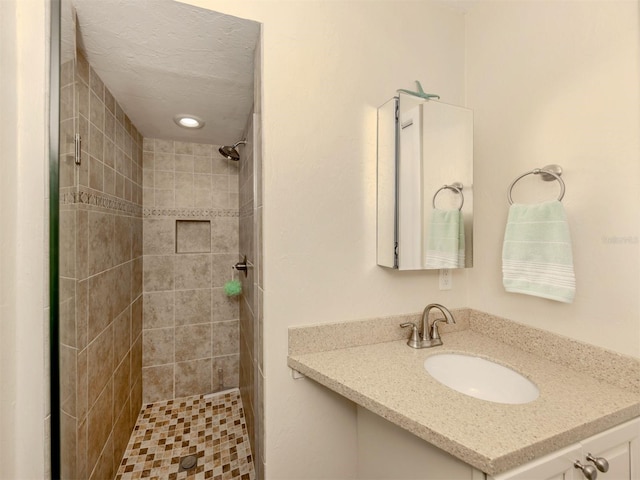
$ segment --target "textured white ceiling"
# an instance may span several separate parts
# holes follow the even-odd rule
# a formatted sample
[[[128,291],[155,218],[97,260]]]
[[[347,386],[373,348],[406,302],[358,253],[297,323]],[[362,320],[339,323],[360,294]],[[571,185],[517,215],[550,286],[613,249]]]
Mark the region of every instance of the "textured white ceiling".
[[[254,50],[259,37],[260,24],[169,0],[74,0],[82,45],[91,64],[143,136],[211,144],[232,144],[240,140],[253,103],[253,86]],[[201,117],[205,122],[204,128],[197,130],[185,130],[174,123],[173,116],[186,113]]]

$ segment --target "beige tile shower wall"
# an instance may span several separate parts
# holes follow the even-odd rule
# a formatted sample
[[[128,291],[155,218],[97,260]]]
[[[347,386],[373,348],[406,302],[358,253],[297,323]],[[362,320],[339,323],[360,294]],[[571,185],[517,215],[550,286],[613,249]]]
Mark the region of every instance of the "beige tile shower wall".
[[[76,238],[75,224],[77,207],[73,201],[61,202],[59,213],[59,326],[60,350],[59,354],[60,376],[61,457],[61,470],[62,478],[76,478],[77,413],[77,376],[76,361],[77,355],[75,306],[76,302],[75,292],[76,280],[75,244]],[[71,60],[61,64],[60,81],[60,140],[59,189],[61,198],[68,198],[72,199],[77,188],[74,181],[75,175],[75,167],[72,156],[73,148],[71,141],[75,131],[75,61]]]
[[[253,135],[254,143],[253,147],[254,157],[254,231],[256,258],[255,273],[255,295],[256,315],[254,327],[256,376],[254,401],[255,415],[254,455],[257,480],[265,479],[265,466],[266,462],[265,447],[264,385],[265,381],[263,358],[263,340],[264,310],[263,306],[264,292],[263,224],[263,187],[262,126],[262,68],[254,68],[254,96]],[[262,65],[262,42],[258,43],[254,55],[254,65]]]
[[[142,400],[142,165],[142,138],[86,59],[78,52],[74,73],[64,72],[64,77],[73,98],[67,106],[69,118],[63,117],[63,140],[61,164],[60,252],[61,300],[60,310],[61,348],[62,468],[63,478],[110,479],[114,476],[139,412]],[[70,137],[76,130],[82,137],[82,163],[76,167],[69,152]]]
[[[256,395],[256,367],[255,334],[256,304],[255,306],[256,256],[254,219],[254,161],[253,118],[250,116],[245,129],[244,137],[247,143],[241,153],[239,183],[240,223],[239,239],[240,243],[240,256],[246,255],[249,267],[246,277],[242,276],[242,284],[243,294],[240,300],[240,387],[249,437],[253,453],[256,459],[255,431]]]
[[[264,378],[262,366],[262,300],[263,296],[262,281],[262,199],[261,131],[259,114],[253,113],[249,118],[245,132],[247,144],[241,155],[239,183],[240,203],[240,256],[246,255],[250,268],[246,278],[242,277],[243,291],[240,312],[240,387],[251,445],[256,467],[256,477],[260,479],[264,478],[264,441],[263,392]]]
[[[143,398],[145,403],[207,393],[221,389],[238,386],[238,333],[239,300],[225,296],[223,285],[232,278],[232,267],[238,260],[238,165],[223,158],[218,152],[218,146],[145,138],[143,144],[143,212],[144,286],[143,342]]]

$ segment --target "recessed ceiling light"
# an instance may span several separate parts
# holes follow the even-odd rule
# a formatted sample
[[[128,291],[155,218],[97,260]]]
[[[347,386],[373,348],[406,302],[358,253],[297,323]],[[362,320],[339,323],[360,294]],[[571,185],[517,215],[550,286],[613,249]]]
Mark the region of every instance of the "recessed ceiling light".
[[[193,129],[197,129],[202,128],[205,124],[203,120],[195,116],[191,115],[176,115],[174,118],[174,122],[178,125],[184,128]]]

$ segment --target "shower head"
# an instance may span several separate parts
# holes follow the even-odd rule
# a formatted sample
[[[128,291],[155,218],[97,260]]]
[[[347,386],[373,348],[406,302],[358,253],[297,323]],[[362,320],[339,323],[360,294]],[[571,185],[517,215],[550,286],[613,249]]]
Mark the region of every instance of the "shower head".
[[[247,143],[245,139],[236,143],[232,146],[223,146],[219,148],[219,153],[229,160],[238,161],[240,158],[239,154],[237,150],[238,145],[244,145]]]

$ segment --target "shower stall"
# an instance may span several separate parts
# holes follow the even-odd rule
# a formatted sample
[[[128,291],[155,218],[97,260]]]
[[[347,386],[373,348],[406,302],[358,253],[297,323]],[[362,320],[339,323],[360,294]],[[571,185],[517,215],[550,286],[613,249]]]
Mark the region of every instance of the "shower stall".
[[[60,16],[59,153],[51,168],[51,238],[52,300],[51,337],[52,470],[53,478],[107,479],[137,471],[145,461],[127,448],[140,412],[170,411],[183,416],[197,405],[208,420],[201,436],[209,439],[221,430],[210,424],[224,404],[244,406],[232,410],[247,437],[244,470],[237,468],[238,478],[245,478],[248,461],[256,460],[255,478],[262,478],[260,449],[263,420],[261,408],[261,306],[263,295],[260,226],[262,216],[261,187],[260,101],[255,101],[242,133],[244,139],[229,148],[202,142],[145,136],[123,104],[86,55],[73,3],[62,0]],[[202,462],[215,456],[210,443],[194,440],[175,455],[196,457],[192,467],[209,472]],[[243,293],[235,298],[225,295],[224,284],[236,275],[231,267],[247,255],[248,274],[239,276]],[[254,71],[254,90],[259,91],[260,74]],[[260,43],[255,48],[255,65],[259,65]]]

